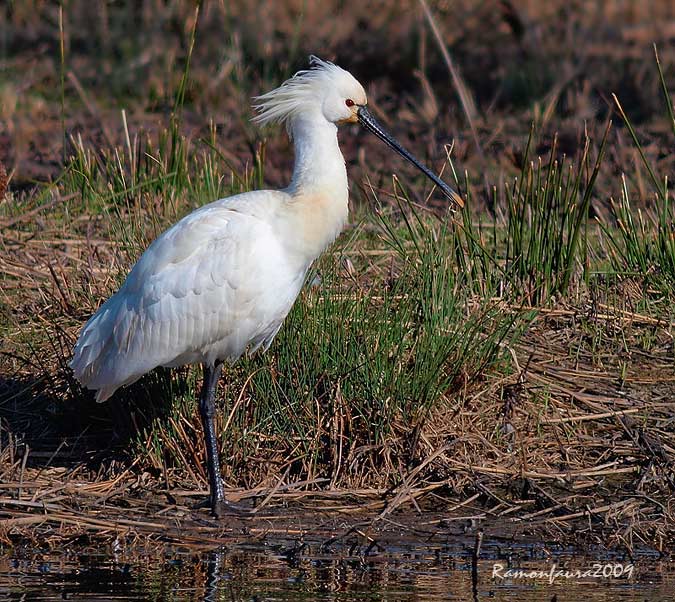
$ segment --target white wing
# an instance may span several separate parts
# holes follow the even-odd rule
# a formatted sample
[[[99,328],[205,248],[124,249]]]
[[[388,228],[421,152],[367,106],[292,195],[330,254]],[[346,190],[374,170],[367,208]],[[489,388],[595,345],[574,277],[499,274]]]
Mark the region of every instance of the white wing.
[[[78,380],[89,388],[98,390],[97,400],[104,401],[119,387],[132,382],[157,366],[171,366],[222,359],[235,360],[247,347],[270,343],[300,290],[308,266],[291,260],[271,227],[272,215],[284,193],[255,192],[214,203],[190,214],[154,241],[133,268],[119,291],[103,304],[83,328],[75,348],[71,366]]]

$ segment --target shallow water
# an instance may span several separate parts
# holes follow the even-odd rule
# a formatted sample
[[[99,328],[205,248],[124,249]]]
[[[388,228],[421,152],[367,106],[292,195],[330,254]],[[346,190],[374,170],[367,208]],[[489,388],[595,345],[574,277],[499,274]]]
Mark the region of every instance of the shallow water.
[[[71,548],[57,554],[41,554],[19,549],[0,557],[0,600],[50,601],[63,600],[148,600],[167,601],[204,600],[289,601],[293,600],[360,601],[466,600],[527,601],[671,601],[675,599],[675,563],[644,552],[633,561],[618,555],[581,556],[568,549],[498,542],[484,543],[477,566],[477,583],[473,584],[471,541],[466,540],[442,545],[426,545],[420,542],[371,549],[343,546],[323,550],[318,546],[299,547],[297,543],[227,547],[208,552],[191,552],[168,547],[141,551],[134,548],[117,553]],[[508,568],[525,570],[528,575],[508,576]],[[578,571],[591,571],[582,577]],[[568,571],[566,576],[555,571]],[[554,579],[549,578],[553,566]]]

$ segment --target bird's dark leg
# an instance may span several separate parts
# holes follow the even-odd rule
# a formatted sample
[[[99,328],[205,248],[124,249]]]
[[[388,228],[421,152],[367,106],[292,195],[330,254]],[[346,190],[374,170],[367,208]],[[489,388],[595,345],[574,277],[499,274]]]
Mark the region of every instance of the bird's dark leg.
[[[214,418],[215,414],[215,397],[218,381],[222,371],[222,362],[217,362],[212,366],[204,364],[203,368],[204,374],[203,386],[200,397],[199,408],[203,426],[207,457],[207,465],[210,489],[211,506],[214,516],[219,518],[225,513],[227,505],[224,496],[224,491],[219,462],[217,439],[215,432]]]

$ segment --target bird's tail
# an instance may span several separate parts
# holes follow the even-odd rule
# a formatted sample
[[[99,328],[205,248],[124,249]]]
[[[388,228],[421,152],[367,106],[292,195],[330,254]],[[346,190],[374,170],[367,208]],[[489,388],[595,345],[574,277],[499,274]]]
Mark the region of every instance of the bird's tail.
[[[134,362],[130,355],[130,341],[135,330],[137,317],[135,313],[120,306],[117,298],[113,296],[92,316],[82,329],[74,348],[73,357],[69,363],[76,379],[85,387],[96,391],[96,402],[104,402],[120,387],[135,381],[148,369],[137,365],[145,362]]]

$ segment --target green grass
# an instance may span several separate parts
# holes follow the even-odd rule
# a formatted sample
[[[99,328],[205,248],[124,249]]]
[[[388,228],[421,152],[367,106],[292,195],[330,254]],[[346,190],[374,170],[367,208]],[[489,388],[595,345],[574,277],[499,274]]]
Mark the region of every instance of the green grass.
[[[630,189],[626,176],[622,176],[619,200],[611,203],[611,209],[614,226],[601,225],[608,242],[608,250],[612,265],[617,272],[643,279],[645,283],[657,287],[667,296],[671,295],[675,285],[675,211],[671,187],[675,174],[658,172],[648,159],[640,139],[630,118],[624,111],[619,99],[615,95],[614,100],[651,182],[654,196],[652,206],[636,212],[632,207]],[[675,144],[675,111],[666,83],[656,48],[655,55],[667,121],[672,129],[672,144]]]
[[[589,240],[589,209],[595,182],[601,166],[610,128],[609,123],[601,140],[595,142],[587,137],[581,154],[574,165],[564,155],[558,158],[558,149],[555,137],[547,158],[530,159],[530,149],[533,144],[534,128],[530,135],[521,172],[506,188],[506,207],[500,208],[496,199],[494,204],[498,209],[489,225],[481,216],[476,227],[472,222],[473,214],[465,212],[456,259],[463,271],[471,273],[475,291],[483,295],[492,294],[496,290],[509,299],[535,306],[548,303],[553,296],[563,297],[568,294],[571,285],[587,275],[588,258],[593,242]]]

